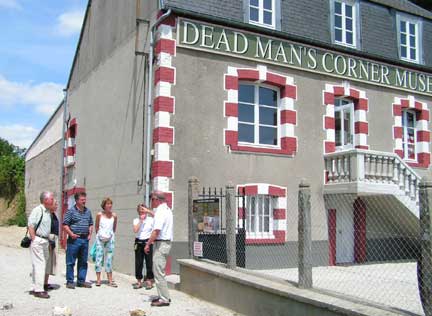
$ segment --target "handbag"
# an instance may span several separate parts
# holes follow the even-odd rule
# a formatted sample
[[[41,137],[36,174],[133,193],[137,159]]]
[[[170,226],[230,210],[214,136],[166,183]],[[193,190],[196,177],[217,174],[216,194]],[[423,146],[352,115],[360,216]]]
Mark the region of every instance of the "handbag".
[[[26,233],[24,237],[21,241],[20,246],[23,248],[29,248],[31,244],[32,240],[31,239],[28,235],[28,226],[27,229]],[[35,233],[36,232],[42,220],[43,216],[43,210],[41,216],[41,217],[35,229]]]

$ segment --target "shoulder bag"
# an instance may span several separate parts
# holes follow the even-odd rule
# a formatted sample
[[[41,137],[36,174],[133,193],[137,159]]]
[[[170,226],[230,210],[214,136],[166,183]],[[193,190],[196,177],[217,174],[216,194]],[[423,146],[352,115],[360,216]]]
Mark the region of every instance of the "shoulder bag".
[[[27,225],[27,230],[25,235],[23,239],[21,240],[21,244],[20,244],[22,248],[29,248],[32,240],[31,239],[28,235],[28,227]],[[43,216],[43,209],[42,212],[41,217],[35,229],[35,234],[42,220]]]

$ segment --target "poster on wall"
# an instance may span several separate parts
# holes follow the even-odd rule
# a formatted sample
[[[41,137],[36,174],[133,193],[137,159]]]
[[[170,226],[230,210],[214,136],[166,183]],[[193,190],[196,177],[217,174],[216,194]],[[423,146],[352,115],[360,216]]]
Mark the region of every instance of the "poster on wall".
[[[215,233],[219,232],[220,228],[220,212],[219,208],[220,206],[219,199],[200,199],[194,200],[193,207],[193,216],[195,228],[197,232]]]

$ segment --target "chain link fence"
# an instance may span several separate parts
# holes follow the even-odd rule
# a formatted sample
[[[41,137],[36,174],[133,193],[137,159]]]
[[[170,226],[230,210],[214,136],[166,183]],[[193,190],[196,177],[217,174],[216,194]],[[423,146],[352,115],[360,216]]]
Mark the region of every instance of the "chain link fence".
[[[194,201],[194,226],[198,228],[194,233],[195,245],[191,245],[196,259],[206,259],[229,265],[230,256],[234,256],[234,268],[241,268],[245,271],[269,279],[282,280],[303,288],[309,288],[354,301],[401,313],[419,315],[431,315],[429,308],[432,295],[431,259],[430,224],[429,210],[432,205],[429,201],[430,195],[422,194],[413,197],[401,192],[363,195],[351,194],[312,194],[308,184],[300,184],[297,194],[287,196],[285,215],[280,212],[277,197],[245,194],[229,186],[213,196],[220,204],[205,204],[213,199],[209,195],[198,197]],[[219,216],[219,223],[212,226],[212,218],[197,217],[198,213],[208,217]],[[233,208],[232,215],[227,214],[228,204]],[[231,225],[236,234],[227,233]]]

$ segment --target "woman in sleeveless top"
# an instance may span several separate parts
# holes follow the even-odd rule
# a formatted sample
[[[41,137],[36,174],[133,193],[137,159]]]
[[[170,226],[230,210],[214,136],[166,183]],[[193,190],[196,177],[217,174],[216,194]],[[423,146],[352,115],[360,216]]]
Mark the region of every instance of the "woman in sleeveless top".
[[[151,289],[153,285],[154,279],[152,264],[153,249],[151,245],[150,251],[147,255],[144,251],[144,247],[150,236],[153,228],[153,218],[154,214],[153,211],[148,210],[141,204],[137,205],[137,212],[139,217],[133,220],[133,230],[135,234],[134,250],[135,254],[135,273],[137,281],[133,286],[134,289],[138,289],[144,287],[143,278],[143,263],[145,262],[146,267],[146,271],[145,284],[146,289]]]
[[[115,235],[117,224],[117,217],[116,213],[112,212],[113,201],[109,198],[104,198],[101,204],[103,210],[97,214],[95,227],[96,233],[96,256],[95,267],[97,279],[96,286],[101,286],[101,275],[102,267],[105,263],[105,270],[107,274],[108,282],[108,286],[117,287],[117,286],[112,277],[112,265],[115,243]]]

